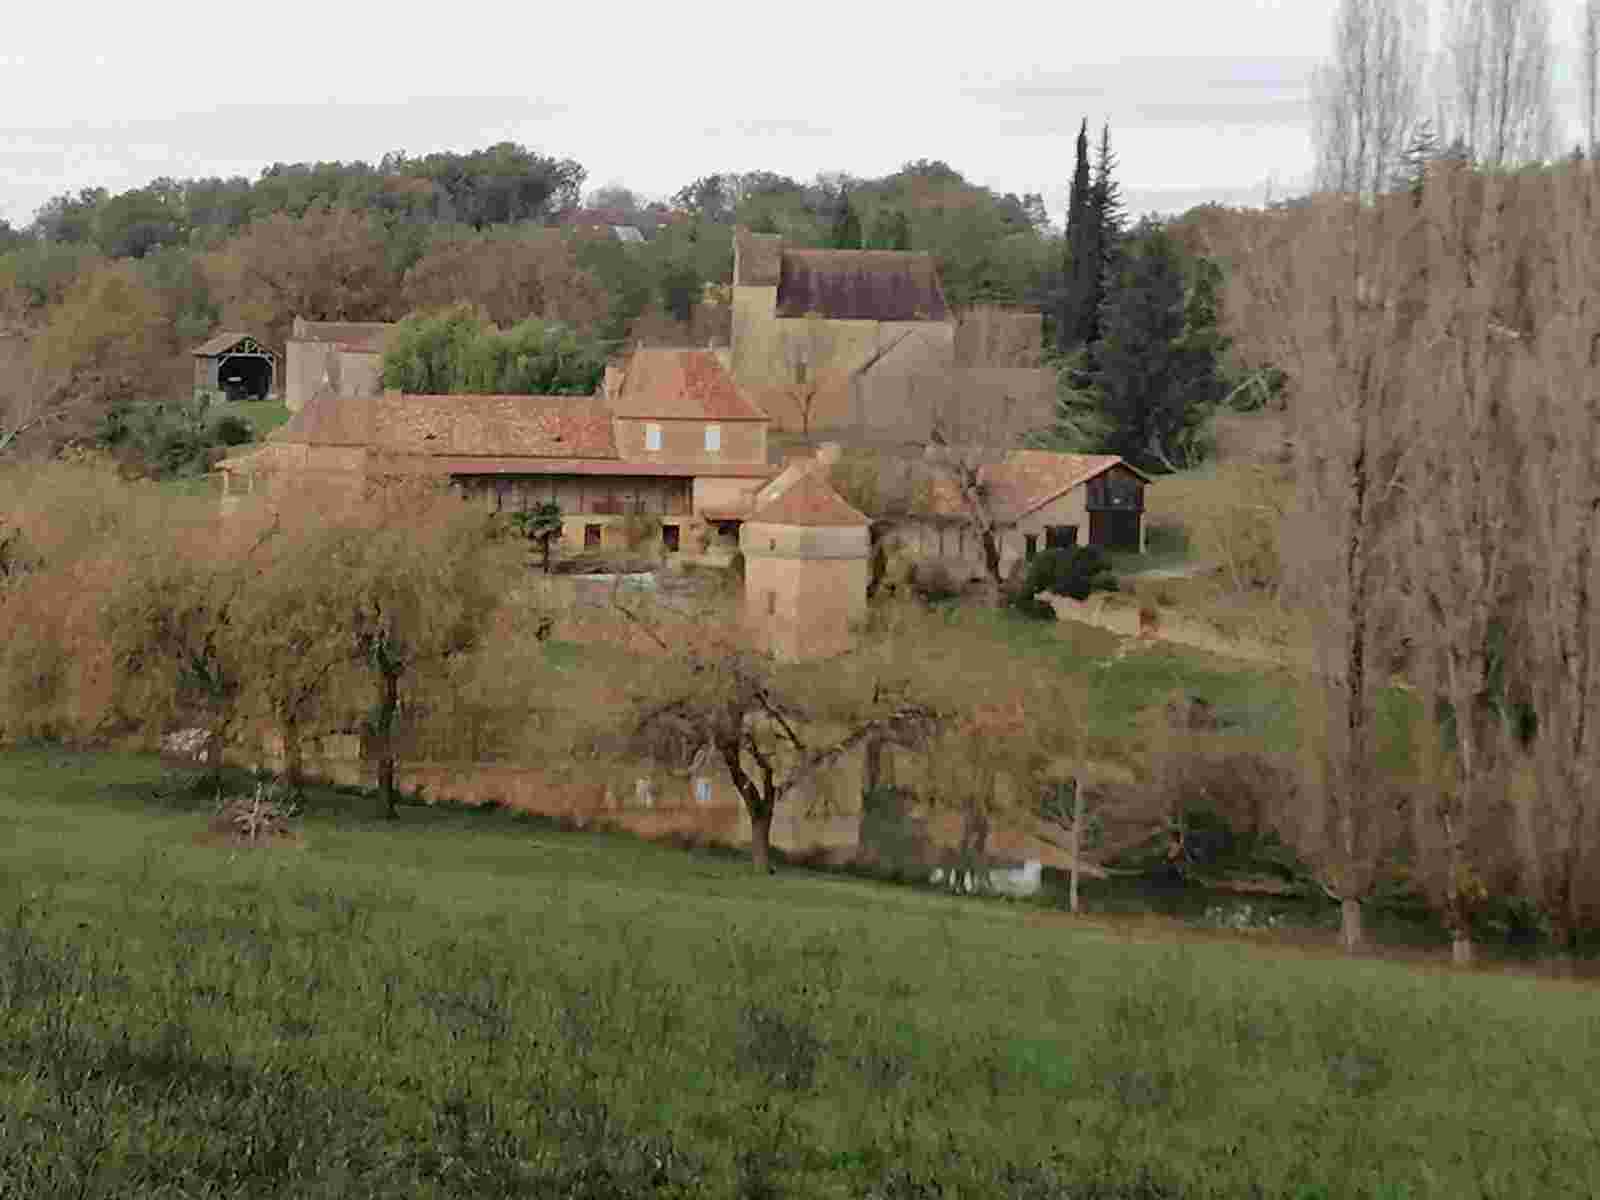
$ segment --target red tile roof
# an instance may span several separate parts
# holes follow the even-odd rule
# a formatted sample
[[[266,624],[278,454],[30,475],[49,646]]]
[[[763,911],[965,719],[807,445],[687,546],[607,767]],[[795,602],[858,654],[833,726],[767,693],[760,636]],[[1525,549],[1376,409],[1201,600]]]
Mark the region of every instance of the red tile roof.
[[[738,478],[760,480],[768,477],[771,469],[753,464],[704,464],[645,462],[622,460],[525,457],[446,455],[427,459],[427,468],[450,474],[467,475],[576,475],[602,477]]]
[[[871,524],[870,520],[843,500],[827,481],[825,471],[809,471],[776,497],[755,509],[747,520],[756,523],[819,527],[866,526]]]
[[[376,408],[374,448],[388,452],[437,455],[616,460],[617,456],[609,413],[598,399],[585,396],[470,395],[413,395],[390,391],[372,401]]]
[[[621,385],[609,402],[615,416],[630,419],[650,418],[728,421],[767,420],[768,416],[745,396],[716,355],[709,350],[639,349],[628,360]]]
[[[803,317],[813,313],[828,319],[854,319],[884,321],[945,320],[949,314],[933,257],[927,253],[869,250],[783,250],[776,299],[778,318]]]
[[[344,396],[324,392],[314,394],[283,427],[269,436],[269,440],[295,444],[350,446],[366,446],[371,440],[373,429],[371,398]]]
[[[1018,520],[1113,467],[1122,466],[1149,483],[1148,477],[1116,455],[1080,455],[1037,450],[1017,450],[1009,453],[1003,461],[980,467],[979,478],[987,486],[990,505],[996,519],[1008,523]],[[955,482],[940,472],[931,482],[930,515],[952,517],[965,515],[965,508]]]

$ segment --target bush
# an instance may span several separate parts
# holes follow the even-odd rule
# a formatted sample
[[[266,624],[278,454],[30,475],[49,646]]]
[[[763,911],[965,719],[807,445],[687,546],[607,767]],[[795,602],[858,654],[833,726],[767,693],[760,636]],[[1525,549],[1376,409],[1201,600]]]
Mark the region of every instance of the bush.
[[[1027,615],[1043,619],[1054,619],[1054,611],[1036,597],[1041,591],[1083,600],[1095,591],[1116,592],[1118,584],[1101,551],[1092,547],[1065,547],[1046,550],[1037,555],[1027,566],[1019,584],[1012,591],[1010,601],[1013,607]]]
[[[222,417],[215,424],[212,431],[215,444],[231,447],[248,443],[254,440],[254,430],[250,423],[241,417],[230,414]]]

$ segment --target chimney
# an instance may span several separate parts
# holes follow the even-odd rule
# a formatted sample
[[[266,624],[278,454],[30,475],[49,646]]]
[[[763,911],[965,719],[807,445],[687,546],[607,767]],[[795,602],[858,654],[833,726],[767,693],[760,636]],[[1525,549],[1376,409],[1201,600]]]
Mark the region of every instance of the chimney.
[[[614,399],[620,390],[625,373],[622,367],[608,364],[605,368],[603,390],[604,397],[608,400]]]

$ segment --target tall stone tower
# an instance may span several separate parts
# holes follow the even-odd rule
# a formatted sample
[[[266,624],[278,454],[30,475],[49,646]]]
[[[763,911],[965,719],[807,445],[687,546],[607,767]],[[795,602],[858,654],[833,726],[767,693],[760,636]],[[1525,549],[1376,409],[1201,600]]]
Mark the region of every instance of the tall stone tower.
[[[757,647],[787,662],[835,656],[850,649],[854,629],[865,616],[870,554],[869,519],[846,503],[830,486],[823,471],[811,469],[777,495],[760,502],[741,528],[740,541],[745,563],[745,621]]]

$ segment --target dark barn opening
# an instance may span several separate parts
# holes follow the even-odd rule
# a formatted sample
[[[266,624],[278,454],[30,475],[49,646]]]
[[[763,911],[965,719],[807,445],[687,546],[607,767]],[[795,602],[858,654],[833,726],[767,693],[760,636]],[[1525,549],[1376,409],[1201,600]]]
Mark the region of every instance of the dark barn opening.
[[[270,394],[272,382],[272,361],[268,358],[256,355],[233,355],[222,358],[218,365],[218,377],[220,386],[229,401],[252,400],[263,400]]]

